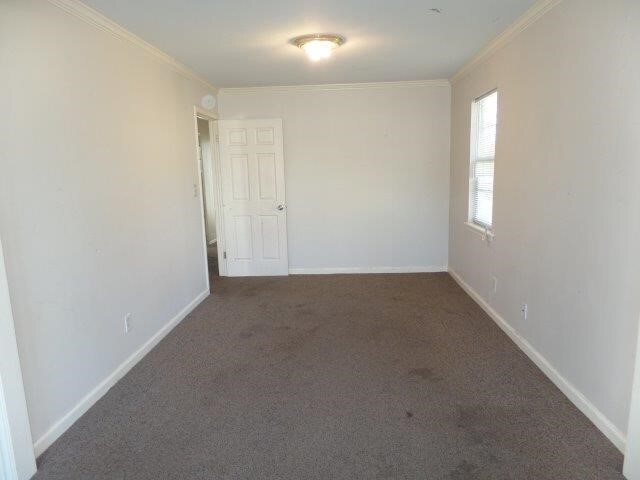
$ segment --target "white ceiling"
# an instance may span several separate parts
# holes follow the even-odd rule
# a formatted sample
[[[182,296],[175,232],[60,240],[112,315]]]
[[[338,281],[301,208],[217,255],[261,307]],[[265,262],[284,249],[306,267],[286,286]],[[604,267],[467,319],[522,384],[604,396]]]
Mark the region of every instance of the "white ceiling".
[[[176,58],[220,87],[368,82],[436,79],[449,78],[475,54],[533,4],[535,0],[294,0],[85,0],[86,3],[150,43]],[[292,37],[309,33],[337,33],[347,37],[347,43],[338,49],[329,61],[317,63],[310,63],[300,50],[287,43]],[[430,7],[442,9],[441,15],[429,14]]]

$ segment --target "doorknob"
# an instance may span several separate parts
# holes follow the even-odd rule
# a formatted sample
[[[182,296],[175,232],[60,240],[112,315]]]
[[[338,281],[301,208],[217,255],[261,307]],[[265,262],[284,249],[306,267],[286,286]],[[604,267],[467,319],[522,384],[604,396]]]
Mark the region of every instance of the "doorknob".
[[[281,203],[277,205],[276,208],[279,211],[283,211],[285,209],[285,205],[282,203]]]

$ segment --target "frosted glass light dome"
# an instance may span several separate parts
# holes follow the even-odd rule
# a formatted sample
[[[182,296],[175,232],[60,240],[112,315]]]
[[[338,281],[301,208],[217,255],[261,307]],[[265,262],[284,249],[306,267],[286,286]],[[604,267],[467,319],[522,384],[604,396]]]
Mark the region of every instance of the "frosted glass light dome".
[[[334,50],[344,43],[345,39],[339,35],[329,34],[313,34],[297,37],[291,40],[291,43],[297,46],[303,50],[311,61],[315,62],[329,58]]]

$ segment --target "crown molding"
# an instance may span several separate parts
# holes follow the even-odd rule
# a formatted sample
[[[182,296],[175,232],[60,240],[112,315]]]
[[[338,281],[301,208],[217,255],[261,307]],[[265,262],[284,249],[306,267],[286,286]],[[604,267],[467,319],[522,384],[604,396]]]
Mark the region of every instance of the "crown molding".
[[[140,48],[158,60],[172,68],[175,72],[187,78],[199,82],[215,92],[218,89],[207,80],[190,69],[185,65],[169,55],[124,28],[97,11],[78,0],[47,0],[53,5],[73,16],[117,38],[128,42]]]
[[[541,18],[555,7],[563,1],[561,0],[540,0],[529,9],[505,30],[479,52],[466,64],[453,75],[450,80],[451,84],[455,84],[488,59],[499,50],[508,44],[516,37]]]
[[[271,86],[219,88],[219,95],[236,95],[266,93],[300,93],[323,92],[388,88],[427,87],[450,87],[450,82],[445,79],[440,79],[436,80],[405,81],[391,82],[353,83],[343,84],[298,85]]]

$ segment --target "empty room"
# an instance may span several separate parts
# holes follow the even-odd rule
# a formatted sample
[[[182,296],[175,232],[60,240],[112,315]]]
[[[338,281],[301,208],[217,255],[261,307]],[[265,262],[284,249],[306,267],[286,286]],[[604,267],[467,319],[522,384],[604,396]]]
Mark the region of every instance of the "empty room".
[[[636,0],[329,0],[324,2],[199,0],[0,0],[0,480],[406,479],[437,480],[640,480],[640,2]]]

